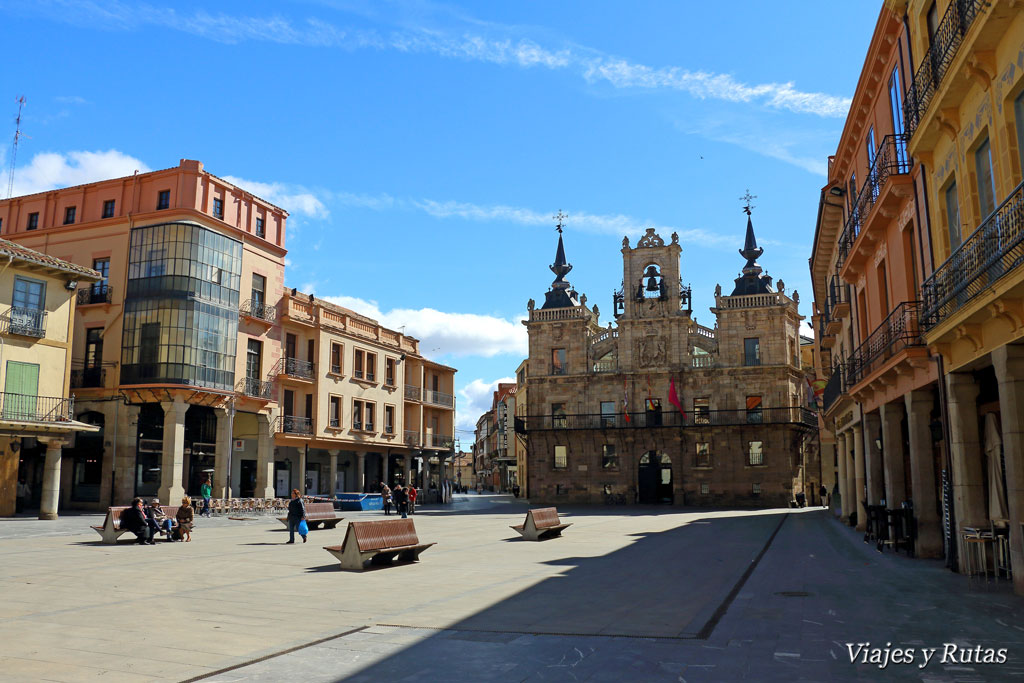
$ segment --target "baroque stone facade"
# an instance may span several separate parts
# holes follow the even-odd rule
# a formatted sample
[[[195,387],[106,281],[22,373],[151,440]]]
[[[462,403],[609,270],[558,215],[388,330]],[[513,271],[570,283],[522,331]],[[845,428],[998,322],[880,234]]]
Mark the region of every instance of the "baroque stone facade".
[[[608,499],[619,502],[763,506],[788,504],[797,492],[815,490],[820,481],[816,442],[816,418],[806,407],[806,381],[800,366],[798,294],[786,295],[781,280],[776,288],[755,260],[761,255],[748,214],[746,242],[740,253],[748,260],[730,296],[716,286],[713,329],[699,324],[692,317],[691,292],[680,280],[680,246],[674,233],[668,243],[651,228],[633,247],[623,238],[623,288],[612,297],[615,322],[600,326],[598,306],[593,306],[564,279],[573,267],[566,262],[561,234],[552,271],[557,275],[541,307],[529,301],[529,390],[525,413],[517,414],[516,429],[527,448],[529,492],[532,502],[598,503]]]

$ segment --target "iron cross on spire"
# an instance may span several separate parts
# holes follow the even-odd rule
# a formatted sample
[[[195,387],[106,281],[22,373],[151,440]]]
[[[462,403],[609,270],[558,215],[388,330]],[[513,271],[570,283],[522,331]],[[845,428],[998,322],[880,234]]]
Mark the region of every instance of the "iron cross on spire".
[[[565,214],[559,209],[558,213],[553,217],[556,221],[556,230],[561,234],[563,231],[564,223],[564,219],[568,217],[567,214]]]
[[[739,200],[745,202],[744,211],[748,216],[751,215],[751,209],[756,208],[755,205],[751,204],[751,200],[758,198],[756,195],[751,195],[748,188],[744,196],[739,198]]]

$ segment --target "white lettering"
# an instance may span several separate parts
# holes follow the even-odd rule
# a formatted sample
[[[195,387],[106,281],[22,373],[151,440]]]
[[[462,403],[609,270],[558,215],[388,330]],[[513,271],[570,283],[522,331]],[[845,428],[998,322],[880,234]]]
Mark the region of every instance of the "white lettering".
[[[934,654],[938,648],[922,648],[922,653],[924,657],[924,661],[919,665],[919,668],[922,669],[926,667]]]

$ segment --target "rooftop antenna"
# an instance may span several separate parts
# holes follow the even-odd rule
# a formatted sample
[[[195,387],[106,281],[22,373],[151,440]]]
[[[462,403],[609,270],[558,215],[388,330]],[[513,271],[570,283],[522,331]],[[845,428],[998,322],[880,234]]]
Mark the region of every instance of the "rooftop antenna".
[[[17,150],[19,141],[22,136],[20,126],[22,109],[27,100],[24,96],[18,96],[17,101],[19,106],[16,121],[16,129],[12,146],[6,197],[10,199],[13,195],[13,189]]]

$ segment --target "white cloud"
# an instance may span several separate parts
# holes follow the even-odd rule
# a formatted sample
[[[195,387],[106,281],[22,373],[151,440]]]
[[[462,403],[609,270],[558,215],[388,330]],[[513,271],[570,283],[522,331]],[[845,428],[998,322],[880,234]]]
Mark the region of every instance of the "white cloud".
[[[54,98],[54,101],[63,104],[79,105],[83,105],[88,103],[88,101],[82,97],[75,95],[69,96],[58,96]]]
[[[482,379],[474,379],[458,391],[460,397],[456,419],[456,428],[464,431],[473,432],[476,426],[476,422],[482,414],[491,409],[493,401],[493,392],[496,391],[499,383],[515,383],[515,377],[504,377],[488,382]],[[469,434],[462,436],[463,444],[463,450],[469,450],[467,441],[473,439]]]
[[[106,151],[72,151],[65,154],[48,152],[35,154],[27,165],[16,167],[13,195],[17,196],[37,193],[53,189],[77,185],[131,175],[136,171],[146,172],[151,169],[140,160],[113,149]]]
[[[244,179],[236,176],[226,175],[223,179],[286,210],[290,213],[297,213],[316,218],[326,218],[329,212],[323,202],[315,195],[304,188],[292,186],[274,182],[269,183]]]
[[[420,352],[427,357],[447,356],[477,356],[490,357],[506,353],[526,356],[528,344],[526,329],[521,323],[525,316],[509,320],[501,317],[469,313],[447,312],[429,308],[414,309],[400,308],[382,311],[376,301],[369,301],[349,296],[327,296],[323,299],[375,319],[390,329],[404,329],[405,333],[420,340]]]
[[[685,92],[695,97],[747,103],[755,102],[767,107],[823,117],[845,117],[851,99],[820,93],[799,91],[791,81],[749,85],[737,80],[732,75],[690,70],[677,66],[653,67],[634,63],[581,46],[552,50],[525,38],[493,37],[468,33],[460,36],[420,27],[393,32],[386,36],[370,31],[349,30],[316,18],[295,22],[280,16],[261,17],[214,14],[201,10],[188,14],[144,4],[109,2],[102,8],[90,0],[53,3],[40,0],[36,7],[53,18],[75,24],[87,23],[109,29],[131,30],[146,25],[156,25],[227,44],[249,41],[347,49],[366,48],[435,54],[444,57],[531,68],[536,67],[573,70],[589,82],[605,82],[616,88],[668,89]],[[513,35],[521,29],[493,24],[485,25],[464,19],[463,23],[476,24],[473,29]]]
[[[674,232],[678,233],[681,242],[706,245],[734,246],[735,237],[720,235],[698,228],[688,229],[662,225],[621,214],[593,214],[585,212],[569,212],[565,228],[586,232],[607,235],[636,237],[643,234],[647,228],[654,228],[660,235],[667,236]],[[414,206],[437,218],[459,218],[478,221],[503,221],[532,226],[553,226],[553,217],[547,212],[542,212],[526,208],[498,205],[487,206],[455,201],[440,202],[430,199],[412,202]]]

